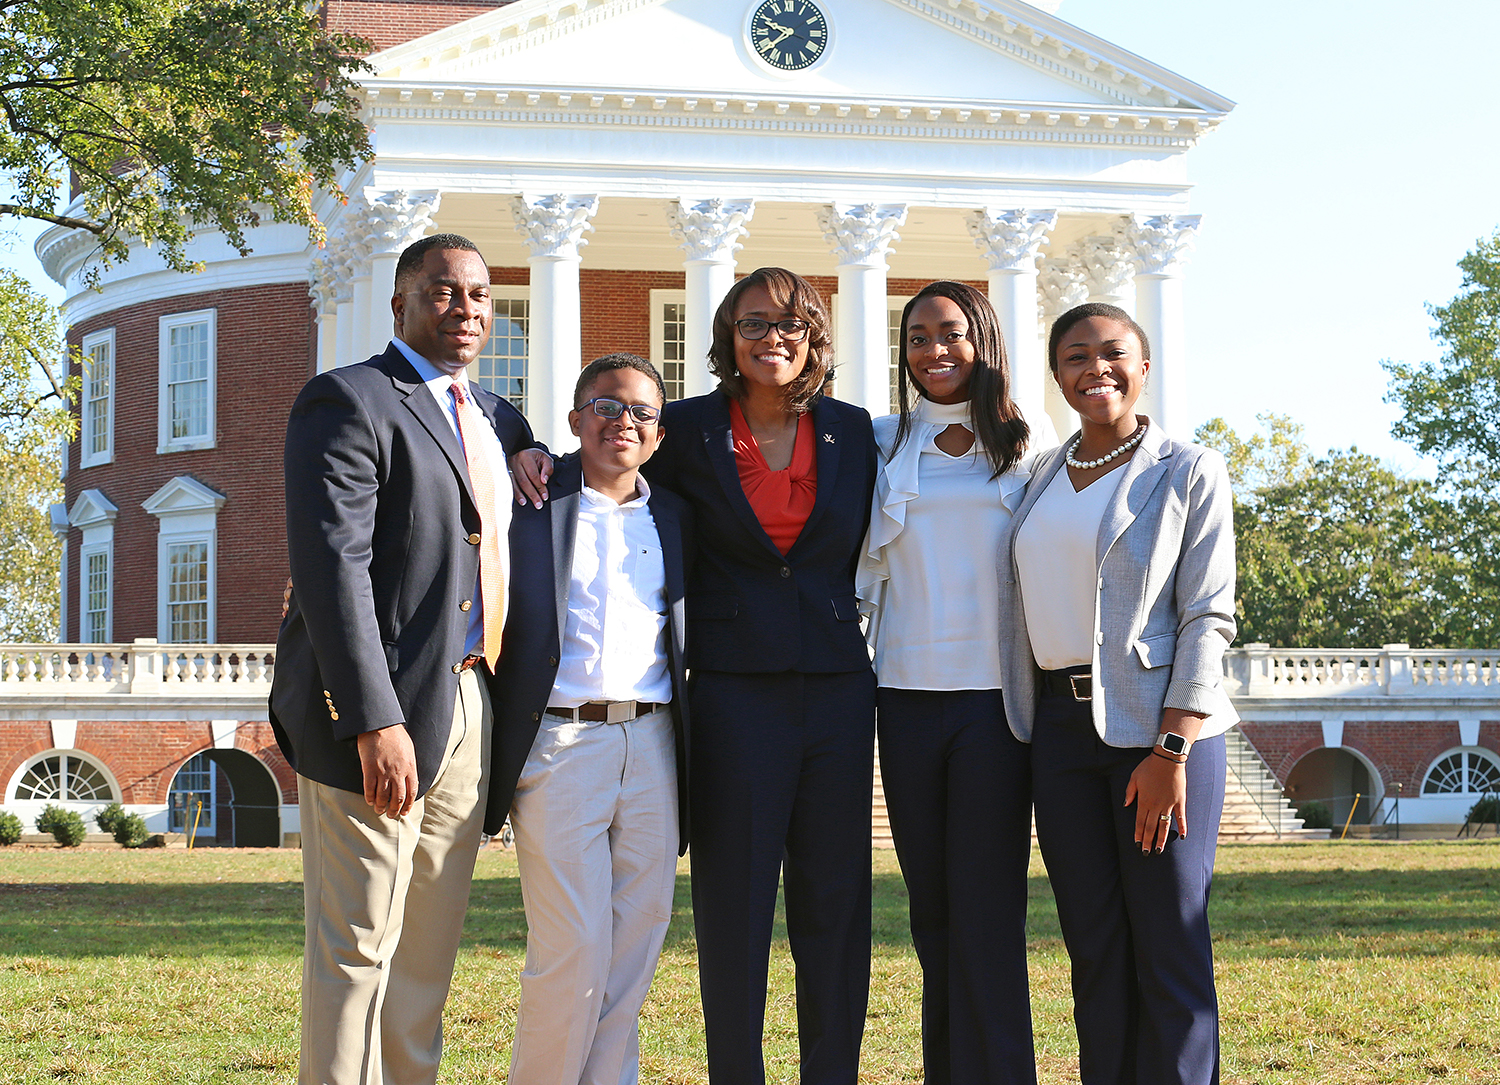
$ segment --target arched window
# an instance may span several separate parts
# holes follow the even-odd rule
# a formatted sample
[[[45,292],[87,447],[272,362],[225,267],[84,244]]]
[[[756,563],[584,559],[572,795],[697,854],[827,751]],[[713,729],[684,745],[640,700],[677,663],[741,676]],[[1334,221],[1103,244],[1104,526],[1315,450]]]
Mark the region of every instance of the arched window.
[[[216,799],[216,768],[207,751],[199,753],[188,759],[176,773],[169,791],[169,832],[187,832],[196,825],[196,832],[213,836]]]
[[[1450,752],[1434,763],[1423,780],[1422,795],[1435,795],[1482,794],[1500,792],[1500,758],[1487,750],[1470,748]]]
[[[110,802],[118,799],[108,777],[101,766],[85,756],[74,752],[53,751],[39,758],[27,767],[16,782],[13,799],[19,801],[30,800],[53,801]]]

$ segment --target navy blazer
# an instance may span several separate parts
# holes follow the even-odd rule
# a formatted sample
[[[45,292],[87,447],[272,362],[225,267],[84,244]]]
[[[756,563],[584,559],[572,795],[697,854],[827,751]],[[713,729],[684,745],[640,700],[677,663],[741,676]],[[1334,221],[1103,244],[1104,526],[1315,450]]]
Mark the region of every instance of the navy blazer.
[[[537,734],[556,679],[567,612],[582,479],[581,463],[577,452],[557,459],[548,485],[549,499],[540,510],[529,504],[514,510],[510,534],[511,560],[510,608],[492,690],[495,714],[495,727],[485,833],[497,834],[511,808],[517,783]],[[689,840],[688,789],[689,748],[685,665],[685,586],[688,562],[692,553],[692,512],[677,495],[652,484],[648,503],[662,546],[668,607],[668,662],[674,690],[670,706],[675,731],[679,813],[680,852],[686,850]]]
[[[869,655],[860,627],[853,575],[868,522],[876,474],[876,449],[869,414],[856,406],[821,396],[810,412],[816,430],[817,492],[813,510],[791,550],[784,557],[761,526],[743,490],[733,453],[729,397],[720,390],[709,394],[668,404],[661,419],[666,439],[644,470],[653,486],[662,485],[685,497],[694,509],[698,554],[688,587],[687,612],[692,631],[687,660],[689,668],[738,672],[847,672],[869,668]]]
[[[361,793],[364,781],[355,739],[358,734],[404,723],[414,744],[420,795],[435,780],[450,734],[459,677],[452,668],[463,657],[469,615],[460,605],[473,597],[477,573],[480,520],[462,447],[441,407],[406,358],[392,344],[382,356],[320,374],[308,381],[291,409],[285,444],[286,521],[290,567],[295,590],[278,638],[269,717],[283,753],[297,773],[324,784]],[[495,426],[507,454],[532,446],[532,434],[523,416],[505,400],[476,386],[472,399]]]

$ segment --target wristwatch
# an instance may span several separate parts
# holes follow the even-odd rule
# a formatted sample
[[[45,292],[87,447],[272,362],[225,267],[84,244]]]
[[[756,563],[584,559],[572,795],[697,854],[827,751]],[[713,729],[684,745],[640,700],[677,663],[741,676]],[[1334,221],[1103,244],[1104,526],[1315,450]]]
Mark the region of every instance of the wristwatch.
[[[1192,743],[1187,737],[1170,731],[1159,734],[1156,745],[1168,754],[1185,760]]]

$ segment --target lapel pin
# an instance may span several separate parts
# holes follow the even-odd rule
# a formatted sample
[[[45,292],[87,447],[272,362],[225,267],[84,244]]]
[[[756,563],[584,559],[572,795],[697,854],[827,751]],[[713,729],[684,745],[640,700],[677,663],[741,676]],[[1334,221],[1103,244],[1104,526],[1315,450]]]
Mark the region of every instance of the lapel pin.
[[[829,433],[823,433],[822,437],[825,442],[829,444],[835,444],[835,439],[833,435]]]

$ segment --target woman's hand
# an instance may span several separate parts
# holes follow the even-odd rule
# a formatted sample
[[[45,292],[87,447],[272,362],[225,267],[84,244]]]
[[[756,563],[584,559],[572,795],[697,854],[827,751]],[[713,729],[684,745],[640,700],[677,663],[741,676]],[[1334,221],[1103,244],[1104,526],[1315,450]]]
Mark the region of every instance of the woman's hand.
[[[537,449],[525,449],[510,457],[509,464],[517,503],[524,505],[529,499],[538,510],[548,498],[546,486],[553,470],[553,462],[551,457]]]
[[[1171,816],[1176,816],[1179,836],[1186,838],[1188,830],[1185,814],[1186,780],[1185,764],[1158,753],[1153,749],[1142,760],[1132,774],[1127,786],[1124,805],[1137,804],[1134,840],[1140,845],[1143,854],[1159,853],[1165,848],[1171,826]]]

